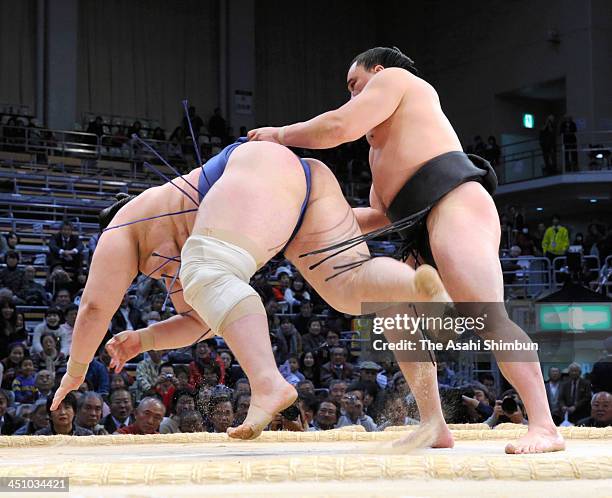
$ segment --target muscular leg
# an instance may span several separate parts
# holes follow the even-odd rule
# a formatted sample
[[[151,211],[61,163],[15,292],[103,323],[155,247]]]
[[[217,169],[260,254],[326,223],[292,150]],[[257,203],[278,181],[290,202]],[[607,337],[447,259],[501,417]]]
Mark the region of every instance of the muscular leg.
[[[480,185],[471,182],[461,186],[446,196],[432,211],[427,222],[432,250],[441,277],[453,301],[458,302],[491,303],[503,303],[503,279],[498,254],[500,235],[499,222],[495,206],[491,198]],[[537,352],[522,352],[526,361],[516,362],[498,362],[503,374],[515,388],[525,404],[529,419],[529,433],[517,442],[506,447],[506,451],[512,453],[527,453],[562,450],[564,443],[555,426],[550,413]],[[505,315],[503,319],[494,321],[495,330],[490,330],[489,335],[528,341],[527,335]]]
[[[362,314],[361,303],[376,302],[420,302],[433,300],[447,301],[448,297],[440,283],[437,274],[429,267],[422,267],[416,272],[409,266],[391,258],[382,257],[371,259],[359,267],[342,274],[328,281],[325,279],[338,271],[334,266],[350,264],[369,257],[369,251],[365,242],[329,260],[312,271],[308,267],[320,260],[325,254],[299,258],[299,255],[360,234],[359,228],[352,212],[331,172],[320,162],[311,160],[313,176],[313,194],[300,232],[286,251],[286,255],[324,300],[337,310],[356,315]],[[399,361],[399,365],[416,399],[422,422],[432,425],[435,429],[431,443],[437,447],[451,447],[453,442],[452,436],[444,421],[439,396],[435,366],[428,362],[407,362]]]
[[[266,262],[288,239],[293,231],[306,190],[304,174],[298,160],[289,150],[275,144],[256,142],[242,145],[234,151],[222,177],[211,189],[201,203],[191,235],[212,235],[247,250],[260,265]],[[250,381],[252,390],[251,404],[246,419],[240,427],[228,429],[229,436],[244,439],[256,437],[277,412],[292,404],[297,396],[295,389],[285,381],[276,366],[271,348],[267,320],[264,313],[248,313],[231,322],[223,321],[222,334]]]

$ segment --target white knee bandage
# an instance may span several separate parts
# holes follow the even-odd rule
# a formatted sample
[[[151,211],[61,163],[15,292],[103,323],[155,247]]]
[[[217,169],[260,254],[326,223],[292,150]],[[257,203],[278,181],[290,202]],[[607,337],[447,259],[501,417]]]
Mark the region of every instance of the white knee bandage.
[[[250,279],[256,270],[256,261],[247,251],[238,246],[213,237],[201,235],[193,235],[188,238],[181,251],[181,262],[180,279],[185,300],[201,317],[208,325],[214,333],[220,334],[220,328],[228,314],[242,301],[251,296],[259,297],[255,290],[249,285]]]

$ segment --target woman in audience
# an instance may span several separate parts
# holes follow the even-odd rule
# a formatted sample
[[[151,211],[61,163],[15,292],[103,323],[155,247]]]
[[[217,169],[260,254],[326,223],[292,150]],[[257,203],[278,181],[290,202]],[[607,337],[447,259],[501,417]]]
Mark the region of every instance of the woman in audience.
[[[23,337],[20,333],[17,326],[17,315],[15,306],[11,300],[3,299],[0,303],[0,358],[3,358],[7,356],[9,352],[9,344],[17,342],[25,342],[27,337]]]
[[[11,390],[13,381],[18,373],[23,359],[29,356],[29,355],[23,343],[19,342],[9,345],[9,353],[7,357],[2,360],[2,362],[4,369],[1,389]]]
[[[40,340],[42,347],[42,351],[33,355],[34,365],[37,371],[44,369],[54,372],[57,378],[64,374],[61,370],[65,371],[67,360],[64,354],[59,351],[58,339],[56,337],[52,332],[44,332]]]
[[[320,366],[312,352],[309,351],[304,353],[300,356],[299,365],[299,370],[305,378],[306,380],[310,380],[316,387],[320,387]]]
[[[45,313],[45,317],[44,321],[36,326],[33,333],[31,351],[33,354],[41,352],[43,348],[41,342],[43,334],[52,334],[55,338],[60,338],[60,326],[63,320],[63,314],[59,308],[55,307],[49,307]]]

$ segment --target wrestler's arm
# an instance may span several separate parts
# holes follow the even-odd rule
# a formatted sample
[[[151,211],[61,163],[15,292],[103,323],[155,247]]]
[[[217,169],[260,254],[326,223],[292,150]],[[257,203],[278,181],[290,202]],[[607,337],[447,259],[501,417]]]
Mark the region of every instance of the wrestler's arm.
[[[353,208],[353,212],[359,225],[360,229],[363,233],[367,233],[387,225],[391,222],[390,221],[385,214],[384,206],[378,197],[372,184],[370,191],[370,207],[357,208]]]
[[[322,149],[335,147],[343,143],[354,141],[362,137],[369,131],[389,118],[398,107],[403,96],[405,87],[404,82],[407,77],[406,71],[399,68],[387,68],[373,76],[361,93],[336,110],[326,112],[306,122],[297,123],[279,128],[264,128],[259,130],[274,130],[272,138],[258,130],[251,130],[248,135],[250,140],[266,140],[270,138],[275,141],[284,145],[313,149]]]
[[[138,249],[137,240],[129,228],[104,233],[94,254],[86,286],[81,300],[73,333],[68,369],[55,393],[51,409],[55,411],[68,392],[77,389],[84,380],[88,365],[93,358],[107,330],[112,317],[119,306],[126,291],[137,274],[138,266]]]

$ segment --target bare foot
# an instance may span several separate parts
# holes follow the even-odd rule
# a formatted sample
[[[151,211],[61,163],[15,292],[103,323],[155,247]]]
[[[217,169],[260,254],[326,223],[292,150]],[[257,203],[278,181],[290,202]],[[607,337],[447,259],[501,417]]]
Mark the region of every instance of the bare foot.
[[[562,436],[556,429],[544,429],[529,427],[528,433],[520,438],[514,443],[508,443],[505,448],[506,454],[524,454],[539,453],[561,451],[565,450],[565,442]]]
[[[392,443],[391,448],[391,453],[408,453],[415,450],[429,447],[432,448],[454,448],[454,440],[452,434],[445,423],[427,423],[422,424],[408,435]]]
[[[293,404],[297,398],[297,393],[294,387],[283,379],[279,377],[278,381],[266,383],[265,388],[259,392],[254,388],[252,394],[251,401],[245,421],[239,426],[235,428],[228,428],[227,433],[229,437],[244,440],[253,439],[259,436],[263,430],[271,421],[276,414]]]
[[[446,290],[438,273],[432,266],[424,264],[419,266],[416,270],[414,283],[416,292],[419,299],[417,300],[424,302],[433,302],[450,303],[452,301]]]

